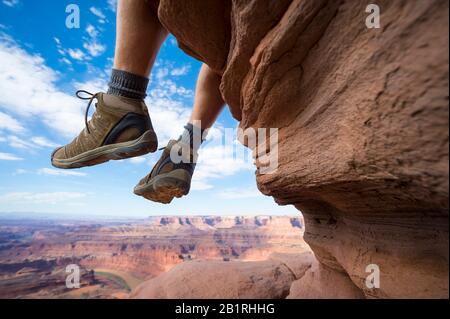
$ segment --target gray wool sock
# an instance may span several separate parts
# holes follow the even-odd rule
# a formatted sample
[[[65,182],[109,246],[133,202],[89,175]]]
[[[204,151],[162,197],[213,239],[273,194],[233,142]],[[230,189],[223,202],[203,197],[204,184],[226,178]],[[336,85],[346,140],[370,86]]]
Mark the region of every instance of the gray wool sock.
[[[205,130],[200,129],[197,127],[194,128],[194,124],[188,123],[184,126],[184,130],[182,134],[179,139],[184,143],[196,149],[198,149],[203,142],[204,140],[204,134]],[[194,137],[197,141],[196,145],[194,145]]]
[[[149,81],[149,79],[145,77],[128,72],[115,69],[112,69],[111,78],[109,83],[109,87],[107,93],[112,95],[135,99],[141,99],[143,100],[146,96],[146,92]]]

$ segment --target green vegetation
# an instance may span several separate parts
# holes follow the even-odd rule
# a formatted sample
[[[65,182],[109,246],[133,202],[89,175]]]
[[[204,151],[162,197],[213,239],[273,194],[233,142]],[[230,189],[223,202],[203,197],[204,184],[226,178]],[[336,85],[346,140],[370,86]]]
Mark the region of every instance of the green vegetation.
[[[125,280],[120,276],[114,273],[103,271],[94,271],[96,277],[103,277],[112,281],[119,285],[121,288],[129,292],[131,291],[131,288]]]

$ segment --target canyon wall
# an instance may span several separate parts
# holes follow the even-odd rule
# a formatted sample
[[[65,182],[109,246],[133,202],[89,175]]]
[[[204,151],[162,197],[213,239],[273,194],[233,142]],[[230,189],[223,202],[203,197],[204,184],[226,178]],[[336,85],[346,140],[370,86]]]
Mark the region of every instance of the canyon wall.
[[[303,213],[306,224],[305,240],[309,243],[319,262],[292,286],[289,298],[318,297],[372,297],[376,298],[415,297],[448,297],[448,0],[413,1],[407,0],[348,1],[304,0],[239,0],[206,2],[197,0],[161,0],[158,13],[161,21],[177,39],[181,48],[209,65],[222,75],[221,93],[242,128],[279,128],[278,169],[270,174],[256,174],[259,189],[282,205],[294,205]],[[366,6],[374,1],[381,9],[381,29],[369,29],[366,25]],[[380,288],[371,289],[365,285],[366,267],[374,263],[380,268]],[[254,152],[258,169],[264,164],[257,159],[267,145],[260,145]],[[344,288],[331,290],[329,282],[335,279]]]
[[[155,216],[144,220],[128,221],[124,223],[111,222],[87,224],[76,222],[51,223],[27,221],[11,225],[3,225],[0,219],[0,269],[11,264],[24,265],[29,262],[33,264],[40,260],[52,260],[56,258],[77,259],[76,263],[89,269],[101,268],[124,272],[143,279],[151,278],[167,271],[176,265],[186,261],[200,259],[227,261],[260,261],[275,253],[300,253],[311,250],[303,240],[303,221],[301,217],[269,216],[232,216],[228,217],[212,216],[175,216],[159,217]]]

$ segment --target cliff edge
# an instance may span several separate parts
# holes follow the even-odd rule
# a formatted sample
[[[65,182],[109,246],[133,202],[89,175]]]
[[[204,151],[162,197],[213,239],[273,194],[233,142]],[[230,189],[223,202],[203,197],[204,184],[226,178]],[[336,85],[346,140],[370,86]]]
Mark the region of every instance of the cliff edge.
[[[265,195],[273,196],[280,205],[295,205],[304,215],[306,227],[305,237],[319,262],[291,287],[289,298],[326,297],[339,297],[339,290],[331,294],[328,282],[333,277],[355,297],[355,290],[364,297],[383,298],[406,298],[411,297],[448,298],[448,188],[448,0],[414,1],[376,1],[381,10],[381,29],[368,29],[365,22],[367,1],[285,0],[269,1],[247,0],[232,1],[160,0],[159,15],[162,22],[177,39],[181,48],[222,74],[221,93],[242,128],[279,128],[279,167],[273,174],[257,174],[258,187]],[[380,271],[380,288],[368,288],[365,282],[368,265],[376,265]]]

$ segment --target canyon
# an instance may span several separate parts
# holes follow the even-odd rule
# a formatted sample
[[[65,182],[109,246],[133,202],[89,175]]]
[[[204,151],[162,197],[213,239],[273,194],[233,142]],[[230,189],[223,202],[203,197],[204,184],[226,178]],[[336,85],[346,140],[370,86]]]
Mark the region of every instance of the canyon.
[[[182,281],[188,280],[198,285],[204,298],[215,291],[223,294],[228,292],[212,282],[228,282],[229,291],[239,289],[238,294],[258,297],[263,292],[267,298],[285,297],[288,293],[292,282],[311,265],[314,258],[308,246],[303,240],[303,221],[301,217],[266,216],[246,217],[238,216],[228,217],[206,216],[166,216],[135,220],[116,220],[94,221],[38,219],[0,219],[0,298],[138,298],[138,294],[131,291],[144,289],[148,295],[151,290],[146,282],[154,279],[167,284],[166,276],[171,277],[171,270],[180,266],[188,272],[174,271],[182,276]],[[205,276],[203,265],[213,265],[212,269],[218,265],[234,278],[244,279],[262,277],[253,285],[239,288],[235,281]],[[67,265],[77,265],[80,269],[80,289],[66,288],[66,279],[69,274],[66,270]],[[174,294],[170,290],[164,295],[155,297],[181,296],[179,289]],[[291,255],[305,254],[300,264]],[[263,283],[274,288],[258,293]],[[184,297],[193,296],[186,291]],[[175,284],[178,288],[184,285]]]
[[[365,25],[367,0],[280,0],[276,1],[236,0],[226,1],[156,0],[160,21],[176,38],[181,49],[208,65],[222,76],[221,93],[241,128],[278,128],[278,169],[271,174],[261,174],[258,158],[270,142],[262,142],[253,149],[257,168],[257,184],[261,192],[272,197],[281,205],[293,205],[303,213],[306,226],[305,239],[318,259],[292,287],[289,298],[448,298],[449,241],[448,224],[449,175],[448,156],[448,75],[448,1],[440,0],[418,1],[398,1],[380,0],[376,2],[380,9],[380,29],[370,29]],[[370,289],[365,285],[366,267],[375,263],[381,271],[381,286],[377,289]],[[152,287],[142,291],[141,297],[152,296]]]

